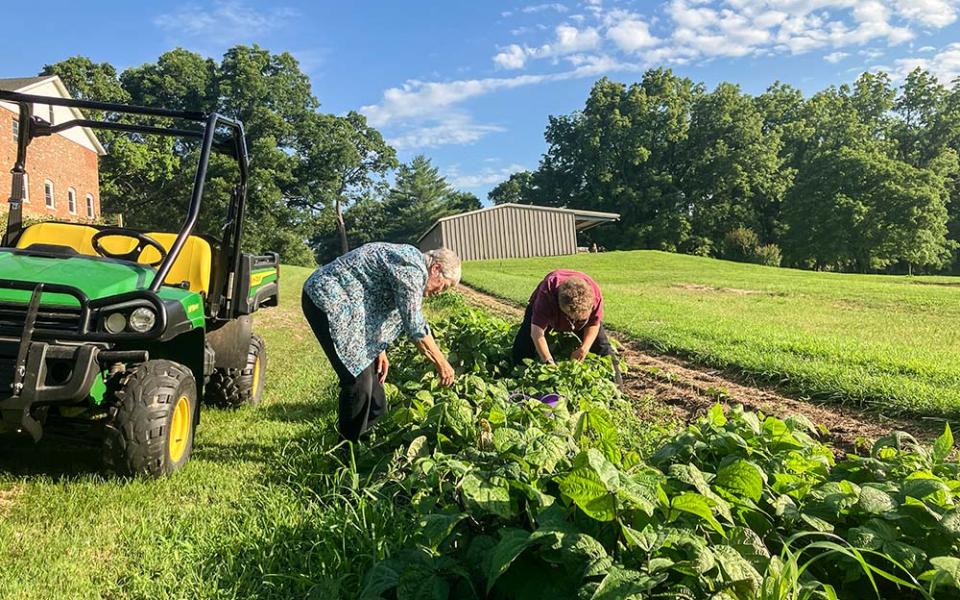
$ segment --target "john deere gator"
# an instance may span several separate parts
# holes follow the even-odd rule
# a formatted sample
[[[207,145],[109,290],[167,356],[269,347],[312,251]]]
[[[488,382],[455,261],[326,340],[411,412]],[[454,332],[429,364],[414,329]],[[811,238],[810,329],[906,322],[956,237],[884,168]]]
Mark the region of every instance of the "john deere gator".
[[[10,434],[30,435],[37,442],[49,431],[53,440],[82,438],[101,447],[104,466],[122,475],[160,476],[183,467],[191,454],[202,401],[229,406],[258,403],[263,392],[266,352],[263,340],[252,332],[252,316],[259,308],[277,305],[280,268],[277,254],[256,256],[241,251],[247,187],[248,157],[242,123],[222,115],[37,96],[0,91],[0,100],[19,107],[19,133],[6,230],[0,242],[0,427]],[[150,134],[199,140],[199,157],[186,216],[172,214],[170,232],[69,222],[23,223],[24,179],[28,171],[28,151],[32,140],[67,130],[74,126],[125,132],[134,140]],[[220,233],[210,236],[194,233],[204,196],[204,184],[211,152],[221,152],[235,159],[239,174]],[[36,106],[55,105],[94,111],[100,119],[79,118],[54,125],[32,115]]]

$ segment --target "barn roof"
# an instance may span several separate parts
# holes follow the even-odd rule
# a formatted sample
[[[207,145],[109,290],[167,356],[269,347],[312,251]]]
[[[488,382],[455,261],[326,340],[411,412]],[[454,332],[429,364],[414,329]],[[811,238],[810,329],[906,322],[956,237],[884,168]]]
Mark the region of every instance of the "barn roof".
[[[431,232],[438,224],[447,221],[459,219],[466,216],[500,209],[509,207],[535,210],[549,212],[570,213],[574,214],[577,231],[584,231],[601,224],[618,220],[621,215],[614,213],[555,207],[509,203],[505,203],[472,211],[452,215],[439,219],[417,238],[418,242]]]

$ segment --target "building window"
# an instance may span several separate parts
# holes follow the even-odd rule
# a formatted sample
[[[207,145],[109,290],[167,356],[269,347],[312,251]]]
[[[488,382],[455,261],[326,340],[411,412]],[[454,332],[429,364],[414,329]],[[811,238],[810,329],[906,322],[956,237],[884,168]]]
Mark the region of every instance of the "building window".
[[[48,180],[44,182],[44,186],[45,202],[46,207],[51,209],[55,208],[54,189],[54,184]]]
[[[19,123],[18,119],[12,119],[12,135],[14,143],[19,141]]]
[[[95,216],[95,211],[94,198],[92,194],[88,194],[86,197],[86,214],[89,219],[94,219],[96,215]]]
[[[68,210],[70,214],[77,214],[76,195],[76,191],[72,188],[68,188]]]

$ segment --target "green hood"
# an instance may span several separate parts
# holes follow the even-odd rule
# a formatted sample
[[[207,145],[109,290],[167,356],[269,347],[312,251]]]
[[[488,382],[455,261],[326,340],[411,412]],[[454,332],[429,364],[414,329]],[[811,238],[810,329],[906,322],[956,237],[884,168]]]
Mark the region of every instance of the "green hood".
[[[51,257],[31,256],[0,250],[0,279],[34,283],[60,284],[75,287],[94,300],[123,293],[147,288],[155,272],[152,268],[131,263],[84,257]],[[28,302],[31,292],[27,290],[0,289],[0,301]],[[70,305],[79,305],[74,297],[63,294],[44,294],[43,303]]]

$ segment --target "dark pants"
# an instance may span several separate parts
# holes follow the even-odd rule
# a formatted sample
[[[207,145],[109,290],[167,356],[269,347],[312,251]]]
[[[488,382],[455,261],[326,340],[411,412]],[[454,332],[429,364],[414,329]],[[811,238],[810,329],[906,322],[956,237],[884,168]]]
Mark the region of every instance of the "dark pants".
[[[531,336],[532,316],[532,305],[528,305],[521,325],[513,344],[512,355],[514,364],[519,364],[525,359],[540,360]],[[588,352],[601,356],[612,356],[615,379],[618,384],[622,383],[622,378],[619,366],[619,359],[607,336],[604,328],[601,322],[599,332]],[[574,333],[582,339],[585,328]]]
[[[339,379],[338,429],[344,440],[357,441],[360,435],[373,426],[377,419],[386,412],[387,406],[384,389],[379,381],[375,360],[357,376],[352,375],[339,358],[330,334],[329,322],[327,316],[304,291],[301,298],[302,310],[313,331]]]

